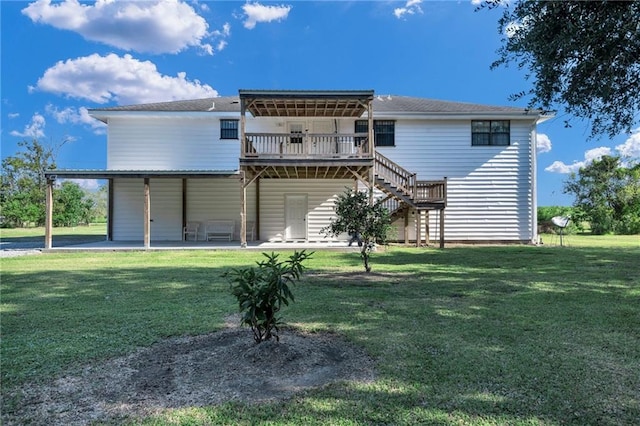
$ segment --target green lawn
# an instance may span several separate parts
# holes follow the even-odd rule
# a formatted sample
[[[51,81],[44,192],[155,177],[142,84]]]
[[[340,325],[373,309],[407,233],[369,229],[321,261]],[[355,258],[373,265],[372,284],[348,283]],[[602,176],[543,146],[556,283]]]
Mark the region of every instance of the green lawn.
[[[337,279],[336,272],[359,272],[362,267],[357,253],[317,252],[308,265],[311,271],[294,290],[297,301],[284,311],[286,321],[301,329],[334,331],[365,348],[377,363],[378,378],[371,384],[338,384],[300,395],[289,402],[264,405],[237,404],[167,411],[163,416],[139,420],[147,424],[327,424],[350,425],[390,424],[513,425],[520,424],[637,425],[640,414],[640,246],[636,238],[616,244],[581,243],[562,248],[549,246],[456,247],[443,250],[392,247],[372,256],[374,280]],[[50,254],[2,259],[1,307],[2,343],[2,393],[28,382],[42,382],[90,363],[123,354],[170,336],[201,334],[222,328],[224,317],[237,309],[221,274],[229,267],[252,264],[261,254],[249,251],[180,251],[154,252]]]
[[[64,242],[70,244],[105,240],[106,233],[106,223],[98,223],[96,224],[84,225],[73,227],[54,227],[51,232],[56,243]],[[44,227],[33,227],[31,228],[0,228],[0,240],[4,242],[24,243],[31,242],[44,242],[45,231]]]

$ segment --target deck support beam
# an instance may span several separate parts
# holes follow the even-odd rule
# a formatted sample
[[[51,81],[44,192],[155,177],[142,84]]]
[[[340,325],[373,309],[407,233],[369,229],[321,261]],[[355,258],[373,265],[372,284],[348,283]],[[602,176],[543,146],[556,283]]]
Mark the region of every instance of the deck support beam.
[[[182,210],[181,208],[182,214],[182,229],[186,228],[187,220],[187,179],[183,178],[182,181]],[[183,234],[182,238],[184,239],[184,231]],[[195,238],[197,241],[197,234]]]
[[[430,245],[430,212],[429,210],[425,210],[425,245],[428,246]]]
[[[420,210],[416,209],[415,211],[416,221],[416,247],[420,247],[421,245],[422,236],[421,229],[421,214]]]
[[[45,225],[45,236],[44,249],[52,249],[52,227],[53,205],[53,186],[56,179],[47,179],[46,188],[46,198]]]
[[[405,208],[404,213],[404,237],[403,235],[404,244],[407,245],[409,241],[409,222],[410,210],[409,208]]]
[[[108,189],[108,193],[107,210],[108,208],[107,217],[107,233],[106,237],[107,241],[113,241],[113,228],[114,206],[114,179],[111,178],[107,180]]]
[[[439,213],[440,218],[439,222],[440,230],[439,229],[440,237],[440,248],[444,248],[445,246],[445,240],[444,236],[445,224],[444,214],[445,210],[440,208]]]
[[[255,241],[260,241],[260,178],[255,179],[255,203],[256,209],[255,226],[254,233],[253,237]]]
[[[244,170],[241,170],[239,179],[241,192],[240,197],[240,244],[242,248],[247,248],[246,231],[246,185],[245,183],[246,179]]]

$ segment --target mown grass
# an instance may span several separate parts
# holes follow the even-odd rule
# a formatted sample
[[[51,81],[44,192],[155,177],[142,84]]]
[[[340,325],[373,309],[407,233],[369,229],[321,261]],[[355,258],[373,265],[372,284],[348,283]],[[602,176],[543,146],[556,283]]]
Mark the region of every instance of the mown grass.
[[[296,302],[284,312],[287,322],[305,330],[337,332],[365,348],[377,362],[378,378],[371,384],[342,383],[302,394],[284,403],[249,405],[235,403],[167,411],[156,417],[133,420],[145,424],[325,424],[348,425],[383,424],[519,424],[632,425],[640,416],[640,247],[632,244],[628,247],[458,247],[442,250],[393,247],[373,255],[373,276],[362,278],[360,259],[355,252],[317,252],[302,283],[295,287]],[[41,382],[84,365],[126,353],[169,336],[207,333],[221,328],[225,317],[237,309],[222,275],[229,267],[253,264],[261,254],[247,251],[191,252],[164,252],[51,254],[2,259],[2,393],[31,381]]]
[[[52,233],[54,240],[58,243],[63,241],[66,243],[83,243],[104,240],[106,235],[106,223],[98,223],[96,224],[84,225],[73,227],[53,227]],[[44,242],[45,231],[44,227],[33,227],[29,228],[0,228],[0,239],[2,242],[23,243]]]

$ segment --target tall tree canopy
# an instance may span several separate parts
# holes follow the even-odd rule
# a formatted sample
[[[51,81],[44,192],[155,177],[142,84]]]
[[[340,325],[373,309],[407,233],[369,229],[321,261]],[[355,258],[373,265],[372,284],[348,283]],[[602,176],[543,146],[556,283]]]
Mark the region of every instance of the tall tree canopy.
[[[42,225],[45,220],[45,197],[46,185],[45,170],[56,169],[54,149],[41,143],[36,139],[29,141],[21,141],[18,145],[23,149],[15,155],[2,159],[2,172],[0,176],[0,205],[4,222],[16,226],[23,226],[31,224]]]
[[[565,185],[565,192],[575,195],[574,212],[577,216],[573,220],[584,220],[590,223],[592,232],[596,234],[614,233],[621,234],[640,234],[640,163],[634,164],[625,164],[620,157],[603,156],[600,160],[596,160],[579,170],[578,174],[572,174],[570,178]]]
[[[34,225],[39,226],[45,223],[45,206],[47,182],[45,176],[45,171],[56,168],[56,152],[65,142],[57,146],[45,145],[35,139],[30,141],[22,141],[18,143],[22,149],[13,156],[9,156],[2,160],[2,166],[0,176],[0,212],[3,226],[21,227]],[[96,217],[106,217],[106,200],[106,189],[94,195],[86,192],[76,183],[66,181],[54,189],[54,204],[53,221],[55,226],[74,226],[80,223],[88,223]]]
[[[591,137],[604,133],[612,137],[622,133],[630,133],[640,120],[640,1],[548,1],[526,0],[514,2],[507,0],[487,0],[480,6],[490,9],[504,5],[503,15],[499,21],[500,32],[504,35],[502,47],[498,51],[499,58],[492,64],[492,68],[515,63],[519,68],[528,70],[527,78],[534,78],[533,88],[513,95],[514,100],[530,96],[530,106],[547,110],[555,109],[557,104],[563,104],[569,114],[588,120],[591,126]]]

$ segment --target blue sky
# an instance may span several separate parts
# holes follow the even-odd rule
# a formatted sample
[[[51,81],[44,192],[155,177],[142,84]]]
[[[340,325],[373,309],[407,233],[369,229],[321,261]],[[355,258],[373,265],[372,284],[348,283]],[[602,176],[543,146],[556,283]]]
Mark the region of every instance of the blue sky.
[[[523,72],[513,67],[489,70],[501,40],[497,24],[501,10],[475,12],[476,0],[446,1],[281,1],[277,2],[195,1],[147,1],[125,2],[106,0],[91,2],[40,0],[36,1],[1,1],[1,101],[0,108],[2,158],[15,154],[19,140],[35,138],[56,145],[66,141],[58,151],[58,168],[101,169],[106,167],[106,128],[87,115],[87,108],[236,94],[239,89],[374,89],[378,95],[392,94],[494,105],[525,106],[526,101],[511,103],[509,95],[531,87]],[[640,130],[611,139],[587,140],[588,126],[574,119],[572,128],[566,129],[563,122],[569,117],[559,110],[557,117],[540,125],[538,143],[538,205],[571,205],[572,198],[562,193],[563,182],[573,170],[604,154],[625,154],[640,158]]]

